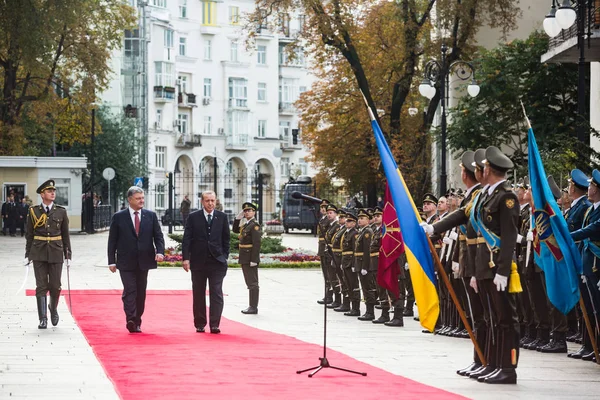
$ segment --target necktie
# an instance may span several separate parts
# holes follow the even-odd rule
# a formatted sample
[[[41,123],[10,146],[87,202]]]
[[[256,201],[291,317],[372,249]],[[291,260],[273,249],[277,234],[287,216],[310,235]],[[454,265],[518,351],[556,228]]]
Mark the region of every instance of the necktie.
[[[49,209],[50,210],[48,205],[47,207],[46,205],[46,213],[49,213]]]
[[[209,214],[208,217],[208,224],[211,225],[212,221],[212,214]]]
[[[134,217],[135,223],[135,227],[136,235],[138,235],[139,237],[140,225],[139,212],[134,212],[135,219]]]

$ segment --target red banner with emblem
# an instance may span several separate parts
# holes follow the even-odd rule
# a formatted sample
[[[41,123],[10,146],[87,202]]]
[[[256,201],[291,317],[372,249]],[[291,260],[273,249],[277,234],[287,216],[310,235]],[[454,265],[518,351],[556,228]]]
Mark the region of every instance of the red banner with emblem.
[[[386,182],[385,203],[382,218],[382,236],[378,262],[377,283],[383,288],[388,290],[394,294],[397,299],[399,297],[398,276],[400,272],[400,267],[397,261],[400,255],[404,253],[404,243],[397,215],[388,186]]]

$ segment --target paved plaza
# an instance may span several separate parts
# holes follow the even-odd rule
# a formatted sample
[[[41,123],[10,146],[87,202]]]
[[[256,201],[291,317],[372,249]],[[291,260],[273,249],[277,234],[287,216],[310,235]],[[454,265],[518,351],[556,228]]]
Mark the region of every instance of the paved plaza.
[[[518,385],[491,386],[458,376],[454,371],[471,363],[472,345],[469,340],[422,334],[420,325],[411,318],[405,319],[405,328],[393,328],[361,321],[328,311],[328,347],[390,372],[475,399],[597,399],[600,395],[600,366],[562,356],[522,350],[518,371]],[[25,296],[25,289],[35,288],[34,271],[29,272],[25,288],[17,293],[25,277],[25,269],[22,265],[25,242],[24,238],[0,237],[0,294],[0,398],[93,399],[118,399],[118,394],[61,299],[59,325],[43,331],[37,329],[37,315],[35,298]],[[225,301],[224,317],[261,329],[288,335],[307,342],[321,344],[323,339],[323,308],[315,303],[322,295],[323,282],[320,270],[260,270],[261,295],[258,315],[243,315],[239,311],[247,306],[247,294],[241,270],[230,269],[224,283]],[[71,270],[71,289],[122,289],[119,275],[110,273],[107,267],[106,246],[108,234],[104,232],[93,235],[73,235],[72,240],[74,258]],[[149,273],[149,289],[191,290],[191,277],[180,268],[160,268]],[[292,233],[282,236],[287,247],[316,250],[317,239],[308,234]],[[194,330],[190,303],[188,309],[173,311],[190,313],[189,329]],[[66,298],[67,276],[63,270],[63,294]],[[291,374],[310,365],[290,366]],[[369,386],[369,378],[348,375],[348,379],[361,379]],[[320,374],[345,374],[331,370]],[[316,366],[321,353],[315,353],[314,358]],[[373,398],[377,398],[377,388],[373,387]],[[580,345],[568,344],[572,351]],[[335,358],[329,358],[332,364],[337,366]],[[123,313],[122,309],[115,309],[114,313]]]

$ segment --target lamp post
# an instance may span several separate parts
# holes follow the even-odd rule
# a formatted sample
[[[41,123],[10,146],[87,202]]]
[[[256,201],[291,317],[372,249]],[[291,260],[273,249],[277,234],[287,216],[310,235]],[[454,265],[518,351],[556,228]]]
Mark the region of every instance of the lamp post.
[[[589,134],[586,134],[585,125],[582,120],[587,120],[587,114],[585,104],[586,87],[585,82],[586,71],[585,60],[585,49],[584,42],[586,34],[590,37],[591,33],[591,27],[593,16],[593,1],[589,0],[577,0],[572,2],[578,5],[576,9],[573,8],[570,0],[563,0],[558,9],[556,10],[557,0],[552,0],[551,10],[546,16],[543,22],[543,26],[547,35],[553,38],[559,35],[562,30],[568,30],[577,21],[577,45],[579,50],[578,69],[578,101],[577,124],[577,138],[581,143],[589,144]],[[587,25],[587,34],[586,31],[586,23]]]
[[[429,60],[425,66],[424,78],[419,86],[419,93],[431,100],[436,94],[436,84],[439,84],[440,93],[441,119],[441,166],[439,188],[439,196],[446,194],[447,186],[446,151],[447,125],[446,105],[448,100],[449,84],[449,77],[451,73],[455,73],[458,78],[463,81],[471,78],[471,82],[466,89],[471,97],[475,97],[479,94],[480,88],[475,79],[475,70],[471,63],[460,60],[455,61],[448,65],[446,56],[448,49],[446,45],[442,43],[441,50],[441,62],[434,60]]]

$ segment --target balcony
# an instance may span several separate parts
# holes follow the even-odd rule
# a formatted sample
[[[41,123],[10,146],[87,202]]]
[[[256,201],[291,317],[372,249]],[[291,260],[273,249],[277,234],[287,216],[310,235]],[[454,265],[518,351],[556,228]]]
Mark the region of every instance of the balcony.
[[[273,39],[274,37],[273,33],[269,30],[267,26],[260,26],[257,30],[257,38],[264,39]]]
[[[244,151],[248,149],[249,141],[249,135],[245,134],[239,134],[235,135],[227,135],[226,140],[226,149],[231,150]]]
[[[290,136],[280,136],[280,149],[285,152],[287,151],[291,152],[292,151],[299,150],[303,148],[299,140],[297,144],[293,144],[292,137]]]
[[[162,86],[154,86],[154,98],[156,102],[164,102],[172,100],[175,98],[175,89],[174,87]]]
[[[279,102],[279,114],[286,115],[293,115],[297,114],[297,111],[295,107],[293,102]]]
[[[299,36],[300,31],[296,29],[282,28],[279,33],[278,40],[282,43],[290,43],[296,41]]]
[[[540,57],[542,63],[548,62],[555,63],[577,63],[579,59],[579,49],[577,45],[577,20],[569,29],[561,31],[559,35],[549,40],[548,51]],[[600,61],[600,7],[596,7],[589,16],[586,9],[584,25],[586,31],[585,48],[585,62],[591,62]],[[592,20],[590,26],[590,31],[589,46],[588,48],[587,29],[590,15]],[[598,5],[599,1],[594,1]]]
[[[187,134],[177,133],[175,137],[175,148],[192,148],[201,146],[201,135],[197,134]]]
[[[196,101],[196,96],[195,94],[181,93],[182,92],[178,93],[178,105],[181,107],[189,107],[189,108],[197,106]]]
[[[241,109],[245,110],[248,109],[248,103],[247,99],[235,98],[229,98],[228,103],[229,110],[230,109]]]

